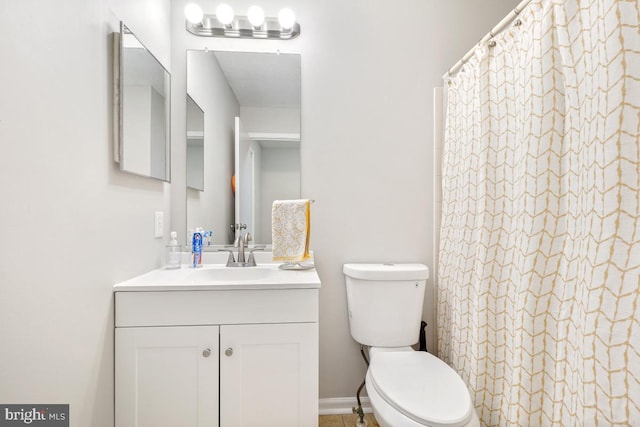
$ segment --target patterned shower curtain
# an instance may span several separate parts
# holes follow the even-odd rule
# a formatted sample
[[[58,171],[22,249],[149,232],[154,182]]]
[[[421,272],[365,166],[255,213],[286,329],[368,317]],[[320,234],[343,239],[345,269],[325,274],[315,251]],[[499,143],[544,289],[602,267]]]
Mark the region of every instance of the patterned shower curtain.
[[[442,204],[438,302],[438,333],[439,355],[459,372],[468,385],[484,426],[640,426],[640,8],[638,0],[533,0],[519,17],[522,25],[513,25],[494,39],[495,47],[483,46],[448,84],[445,138],[443,151]]]

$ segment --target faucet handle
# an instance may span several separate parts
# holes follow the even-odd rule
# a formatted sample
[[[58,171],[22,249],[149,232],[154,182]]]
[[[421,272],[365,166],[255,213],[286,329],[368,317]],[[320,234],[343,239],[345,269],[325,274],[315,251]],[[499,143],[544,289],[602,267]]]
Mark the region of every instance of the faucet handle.
[[[252,248],[248,248],[249,254],[247,262],[250,266],[257,266],[254,253],[256,251],[263,251],[266,249],[263,247],[254,247]]]
[[[235,260],[233,252],[231,249],[217,249],[217,251],[222,252],[228,252],[229,254],[227,262],[227,267],[231,266],[230,265],[235,263]]]
[[[247,263],[249,267],[253,267],[257,266],[254,255],[253,250],[251,250],[248,257],[247,262]]]

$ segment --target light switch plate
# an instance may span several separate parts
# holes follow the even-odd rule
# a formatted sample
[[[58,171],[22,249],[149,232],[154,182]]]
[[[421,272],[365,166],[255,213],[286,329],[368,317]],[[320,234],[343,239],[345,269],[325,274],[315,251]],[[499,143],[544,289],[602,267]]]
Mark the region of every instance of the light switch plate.
[[[163,218],[163,212],[161,211],[156,211],[155,214],[155,238],[162,238],[163,236],[164,223]]]

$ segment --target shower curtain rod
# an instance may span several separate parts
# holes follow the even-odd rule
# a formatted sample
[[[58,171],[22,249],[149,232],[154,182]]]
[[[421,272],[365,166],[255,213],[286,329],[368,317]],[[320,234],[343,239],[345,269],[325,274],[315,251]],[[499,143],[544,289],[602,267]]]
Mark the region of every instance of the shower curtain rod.
[[[531,1],[532,0],[523,0],[515,8],[473,47],[464,55],[462,59],[452,66],[442,77],[446,79],[454,76],[471,57],[474,53],[476,46],[483,44],[491,39],[507,28],[510,23],[518,16]]]

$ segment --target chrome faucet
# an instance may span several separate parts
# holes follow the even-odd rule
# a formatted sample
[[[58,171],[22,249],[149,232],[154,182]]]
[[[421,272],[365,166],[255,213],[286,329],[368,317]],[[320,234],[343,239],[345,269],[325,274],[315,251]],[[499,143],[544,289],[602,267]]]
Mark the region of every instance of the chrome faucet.
[[[245,250],[252,239],[251,234],[247,232],[244,236],[239,234],[234,243],[234,246],[238,248],[237,259],[235,258],[232,250],[228,249],[221,249],[219,250],[230,252],[226,266],[229,267],[255,267],[256,265],[255,259],[253,251],[257,250],[261,250],[264,248],[252,248],[248,251],[250,252],[248,257],[246,257]]]

